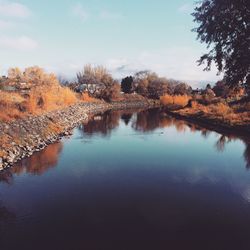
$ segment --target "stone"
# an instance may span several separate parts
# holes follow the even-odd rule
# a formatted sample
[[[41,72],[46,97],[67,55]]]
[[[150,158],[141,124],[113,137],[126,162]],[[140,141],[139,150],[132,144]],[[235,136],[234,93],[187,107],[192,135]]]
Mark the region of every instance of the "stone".
[[[0,158],[0,171],[4,169],[4,166],[2,158]]]

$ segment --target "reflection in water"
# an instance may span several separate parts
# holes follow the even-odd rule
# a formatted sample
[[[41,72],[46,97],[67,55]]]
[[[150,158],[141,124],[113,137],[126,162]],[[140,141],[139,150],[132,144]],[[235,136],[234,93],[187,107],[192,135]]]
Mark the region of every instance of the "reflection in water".
[[[190,131],[194,133],[199,131],[204,138],[208,138],[211,131],[203,127],[181,120],[168,116],[162,109],[150,109],[148,110],[129,110],[123,111],[119,110],[115,111],[110,111],[94,116],[85,124],[80,127],[80,131],[82,131],[84,137],[91,137],[96,135],[109,136],[113,130],[119,126],[119,121],[122,120],[127,126],[131,121],[131,125],[134,130],[144,132],[151,132],[159,128],[175,127],[178,132]],[[38,152],[16,164],[11,168],[0,173],[0,182],[11,184],[13,180],[13,174],[19,175],[23,173],[29,173],[35,175],[41,175],[51,168],[55,167],[57,164],[59,155],[64,145],[60,142],[54,144],[50,145],[40,152]],[[218,152],[224,152],[226,144],[239,139],[238,137],[231,135],[226,135],[222,134],[219,138],[215,145]],[[249,140],[242,139],[246,146],[244,153],[244,158],[246,162],[246,168],[250,169],[250,145]]]
[[[224,136],[226,135],[221,135],[216,143],[216,148],[218,152],[223,152],[225,149],[226,144],[230,143],[231,142],[240,139],[235,136],[231,135]],[[246,162],[246,168],[249,169],[250,167],[250,145],[249,140],[245,139],[247,140],[242,139],[246,147],[243,155]]]
[[[151,132],[159,128],[165,128],[174,126],[178,132],[185,132],[190,126],[185,121],[176,119],[165,114],[165,112],[161,110],[156,108],[156,109],[145,110],[138,113],[137,115],[137,119],[133,122],[132,126],[135,130],[145,132]],[[194,131],[194,128],[193,126],[191,131]]]
[[[33,175],[41,175],[50,169],[56,166],[58,162],[60,152],[62,151],[63,145],[61,142],[58,142],[50,145],[40,152],[34,153],[31,157],[23,159],[23,160],[16,164],[12,167],[11,168],[0,173],[0,181],[5,182],[9,184],[11,184],[13,180],[13,175],[15,174],[19,175],[23,173],[29,173]]]
[[[244,170],[244,161],[240,158],[245,146],[239,141],[229,144],[235,140],[243,140],[246,146],[244,157],[249,168],[250,151],[249,140],[226,134],[218,134],[197,125],[170,117],[162,110],[138,111],[122,111],[108,112],[94,117],[85,125],[74,131],[74,136],[64,144],[63,154],[59,155],[62,149],[62,143],[54,144],[0,174],[0,180],[13,185],[0,184],[0,230],[0,250],[23,249],[94,249],[193,249],[214,249],[215,244],[218,249],[250,249],[249,233],[250,229],[250,173]],[[79,133],[86,137],[90,136],[93,143],[87,145],[78,140]],[[215,150],[222,152],[226,147],[227,151],[220,155]],[[58,166],[47,174],[43,174],[49,169]],[[140,136],[145,132],[144,140]]]
[[[1,237],[4,237],[5,232],[6,228],[9,224],[13,224],[9,222],[13,222],[16,218],[16,215],[4,206],[3,206],[0,201],[0,243],[1,241]]]
[[[15,217],[16,217],[14,213],[10,212],[6,207],[1,204],[1,201],[0,204],[0,230],[1,228],[1,224],[8,220],[15,219]]]
[[[227,137],[224,135],[220,136],[220,137],[216,143],[216,148],[218,151],[219,152],[223,152],[225,148],[225,144],[227,143]]]
[[[177,119],[168,115],[162,110],[158,108],[146,110],[137,111],[139,110],[123,111],[109,111],[104,113],[104,114],[93,117],[87,124],[82,126],[81,128],[83,132],[84,136],[89,136],[90,137],[97,134],[101,134],[103,136],[107,136],[111,134],[112,130],[119,126],[119,119],[123,120],[127,126],[131,120],[132,128],[137,131],[146,132],[151,132],[159,128],[163,128],[174,127],[179,132],[184,132],[188,130],[192,132],[200,132],[205,139],[209,137],[209,136],[212,131],[198,125],[190,123],[186,121]],[[217,141],[215,146],[218,152],[224,152],[226,144],[239,139],[243,140],[246,146],[246,149],[244,153],[244,158],[246,162],[246,167],[249,168],[250,166],[250,147],[249,140],[242,138],[229,134],[222,134]],[[135,119],[131,119],[135,113],[136,113]]]
[[[152,109],[148,110],[145,110],[138,113],[137,112],[137,117],[135,122],[132,125],[132,127],[136,130],[144,132],[147,132],[152,131],[158,128],[160,123],[162,113],[157,109]]]
[[[121,116],[121,120],[123,120],[126,126],[127,125],[128,125],[132,117],[132,114],[130,113],[122,113]]]
[[[246,148],[244,153],[244,157],[246,162],[246,168],[249,169],[250,169],[250,144],[247,144],[246,142]]]
[[[102,136],[106,136],[110,135],[111,131],[116,128],[119,124],[120,115],[120,111],[116,111],[110,112],[112,111],[108,111],[100,115],[97,115],[93,117],[86,124],[81,127],[82,133],[83,131],[83,136],[87,136],[90,137],[94,135],[95,134],[101,134]]]

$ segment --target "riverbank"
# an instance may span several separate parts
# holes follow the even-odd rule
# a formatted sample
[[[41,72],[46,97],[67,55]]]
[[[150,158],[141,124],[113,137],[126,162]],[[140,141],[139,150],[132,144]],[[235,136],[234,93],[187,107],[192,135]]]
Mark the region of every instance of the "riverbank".
[[[250,133],[250,123],[246,120],[238,121],[238,122],[226,119],[221,116],[222,117],[216,117],[208,113],[208,114],[205,113],[201,111],[192,113],[187,109],[182,109],[178,110],[166,110],[166,113],[178,119],[181,119],[201,126],[207,129],[215,131],[219,133],[223,133],[236,135],[240,137],[249,137]]]
[[[87,121],[91,115],[111,109],[119,109],[142,108],[157,106],[158,102],[150,101],[117,102],[109,103],[104,102],[94,103],[78,103],[67,108],[60,110],[49,112],[45,114],[37,116],[30,116],[23,119],[20,119],[9,122],[0,123],[0,170],[7,168],[23,158],[31,156],[35,152],[41,151],[43,149],[48,145],[60,140],[64,136],[70,135],[73,128]]]

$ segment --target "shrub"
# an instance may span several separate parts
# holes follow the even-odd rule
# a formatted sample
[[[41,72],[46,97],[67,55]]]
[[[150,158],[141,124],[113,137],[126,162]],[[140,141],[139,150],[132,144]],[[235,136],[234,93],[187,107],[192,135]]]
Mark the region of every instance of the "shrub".
[[[197,109],[199,105],[197,101],[193,100],[191,102],[191,108],[193,109]]]
[[[0,91],[0,120],[4,121],[8,121],[14,118],[21,118],[23,114],[20,112],[19,108],[20,106],[24,101],[25,100],[20,94],[16,93],[11,93],[3,91]]]
[[[174,104],[173,96],[169,95],[165,95],[161,97],[160,98],[161,105],[162,104],[167,106],[168,105]]]
[[[233,111],[227,104],[221,103],[219,103],[214,105],[213,104],[209,106],[210,109],[212,113],[220,115],[227,115],[234,112]]]
[[[9,69],[9,78],[10,84],[15,84],[18,90],[19,83],[21,87],[23,81],[25,80],[25,84],[30,87],[25,89],[26,90],[21,89],[17,92],[0,91],[0,120],[5,121],[10,120],[14,118],[20,118],[28,114],[39,114],[43,112],[49,111],[62,108],[66,106],[71,105],[79,101],[77,98],[76,93],[72,91],[66,87],[62,87],[54,75],[45,73],[41,68],[37,67],[32,67],[25,69],[24,73],[17,68]]]
[[[190,96],[184,95],[175,95],[177,96],[173,96],[174,104],[179,105],[177,106],[185,107],[188,103],[191,98]]]
[[[177,95],[173,96],[169,95],[165,95],[160,98],[161,105],[162,104],[167,106],[170,105],[174,105],[182,107],[185,107],[188,103],[191,98],[190,96],[184,95]]]
[[[98,100],[97,99],[90,96],[89,95],[88,93],[84,92],[83,91],[80,95],[80,100],[84,102],[98,102]]]

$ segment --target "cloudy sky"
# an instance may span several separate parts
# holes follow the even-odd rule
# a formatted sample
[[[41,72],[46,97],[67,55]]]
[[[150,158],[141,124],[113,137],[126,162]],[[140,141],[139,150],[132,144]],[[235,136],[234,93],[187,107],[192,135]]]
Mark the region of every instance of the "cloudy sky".
[[[152,70],[163,76],[184,80],[204,80],[213,81],[217,79],[216,70],[208,73],[202,71],[202,67],[198,67],[196,62],[200,55],[206,51],[206,47],[196,40],[196,34],[191,32],[194,25],[190,14],[194,7],[194,0],[177,0],[173,1],[161,0],[53,0],[0,0],[0,71],[3,75],[9,67],[16,66],[23,68],[28,66],[37,65],[43,67],[49,71],[53,71],[61,75],[71,77],[87,63],[98,64],[104,64],[117,77],[121,77],[139,70],[146,69]]]

